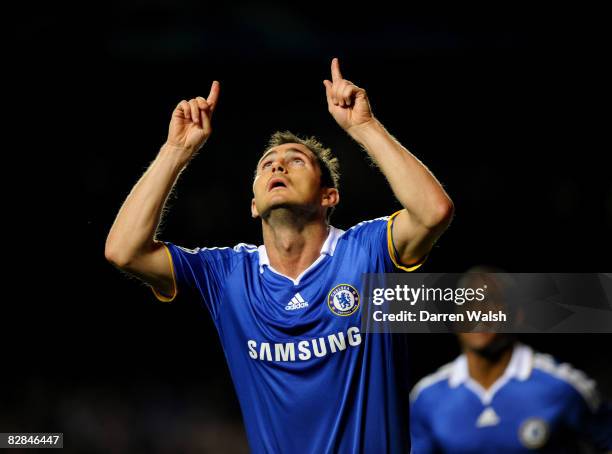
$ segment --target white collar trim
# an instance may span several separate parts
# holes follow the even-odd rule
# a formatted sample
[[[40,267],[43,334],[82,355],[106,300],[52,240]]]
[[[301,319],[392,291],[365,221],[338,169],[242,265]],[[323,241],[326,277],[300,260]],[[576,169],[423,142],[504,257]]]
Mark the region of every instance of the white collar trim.
[[[451,374],[449,378],[449,386],[454,388],[463,383],[479,397],[484,405],[489,405],[495,394],[513,378],[523,381],[527,379],[531,373],[533,362],[533,350],[528,346],[520,343],[516,343],[513,348],[512,356],[510,361],[504,372],[489,389],[486,390],[478,383],[469,376],[467,360],[465,354],[460,355],[453,363]]]
[[[264,273],[264,266],[266,266],[272,271],[292,281],[294,285],[298,285],[303,276],[317,265],[326,255],[333,256],[339,239],[345,232],[345,231],[330,225],[329,228],[329,232],[327,237],[321,248],[319,257],[295,279],[294,279],[279,272],[273,268],[270,264],[265,245],[260,245],[258,248],[259,262],[259,267],[260,273]]]

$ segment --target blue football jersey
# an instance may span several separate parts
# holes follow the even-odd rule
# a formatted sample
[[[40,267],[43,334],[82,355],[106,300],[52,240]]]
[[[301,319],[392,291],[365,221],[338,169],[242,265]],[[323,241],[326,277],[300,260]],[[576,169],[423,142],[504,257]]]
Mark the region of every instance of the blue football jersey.
[[[362,273],[397,272],[398,266],[391,236],[391,226],[395,215],[362,222],[345,231],[331,227],[318,259],[294,280],[272,269],[264,246],[240,244],[232,248],[200,248],[189,250],[166,241],[175,279],[175,294],[169,299],[153,290],[159,300],[168,301],[184,290],[193,289],[212,316],[224,351],[240,404],[251,451],[259,453],[310,453],[409,452],[409,436],[407,428],[409,418],[405,335],[367,334],[360,332],[363,302]],[[422,264],[426,257],[415,266],[401,268],[411,272]]]
[[[609,403],[601,403],[594,382],[582,373],[565,363],[557,363],[551,356],[535,352],[528,346],[518,343],[514,347],[511,360],[504,373],[489,389],[485,390],[469,376],[466,356],[462,355],[433,374],[423,379],[412,389],[410,427],[413,454],[442,453],[525,453],[534,452],[557,453],[578,453],[578,442],[585,441],[602,450],[612,450],[612,414]]]

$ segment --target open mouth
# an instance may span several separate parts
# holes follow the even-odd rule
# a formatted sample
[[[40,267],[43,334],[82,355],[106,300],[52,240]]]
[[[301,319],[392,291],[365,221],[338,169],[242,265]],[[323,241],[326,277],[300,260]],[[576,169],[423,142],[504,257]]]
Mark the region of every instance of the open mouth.
[[[270,182],[268,186],[268,191],[271,191],[278,188],[285,188],[288,186],[287,185],[283,179],[277,178],[273,178]]]

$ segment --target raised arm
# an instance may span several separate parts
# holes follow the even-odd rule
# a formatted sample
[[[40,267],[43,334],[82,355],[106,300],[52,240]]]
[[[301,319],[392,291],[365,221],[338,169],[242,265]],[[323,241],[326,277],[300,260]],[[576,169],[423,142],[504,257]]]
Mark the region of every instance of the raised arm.
[[[211,133],[211,118],[217,104],[220,86],[216,80],[212,85],[208,98],[198,97],[194,99],[181,101],[172,113],[167,140],[161,148],[156,158],[133,188],[120,209],[106,240],[105,251],[105,258],[115,266],[143,280],[165,295],[174,295],[172,268],[164,246],[156,240],[155,236],[167,198],[182,171],[205,143]]]
[[[428,253],[435,242],[449,225],[454,212],[453,203],[433,174],[410,152],[397,141],[372,114],[366,91],[341,76],[338,58],[333,58],[331,66],[332,81],[324,81],[329,112],[343,129],[362,146],[377,164],[387,179],[396,197],[404,208],[394,220],[392,233],[393,241],[403,264],[408,265],[417,263]]]

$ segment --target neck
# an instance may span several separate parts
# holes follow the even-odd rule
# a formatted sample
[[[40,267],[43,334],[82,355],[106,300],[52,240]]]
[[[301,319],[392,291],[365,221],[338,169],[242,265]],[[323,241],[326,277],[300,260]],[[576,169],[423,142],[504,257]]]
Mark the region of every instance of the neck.
[[[290,210],[278,209],[262,220],[263,239],[271,266],[280,272],[294,279],[298,276],[320,256],[320,251],[328,235],[328,226],[324,218],[311,218],[300,216]]]
[[[468,349],[465,350],[467,361],[469,374],[471,378],[481,385],[485,390],[491,386],[502,376],[508,365],[511,359],[513,350],[512,345],[508,347],[495,356],[483,355],[474,350]]]

